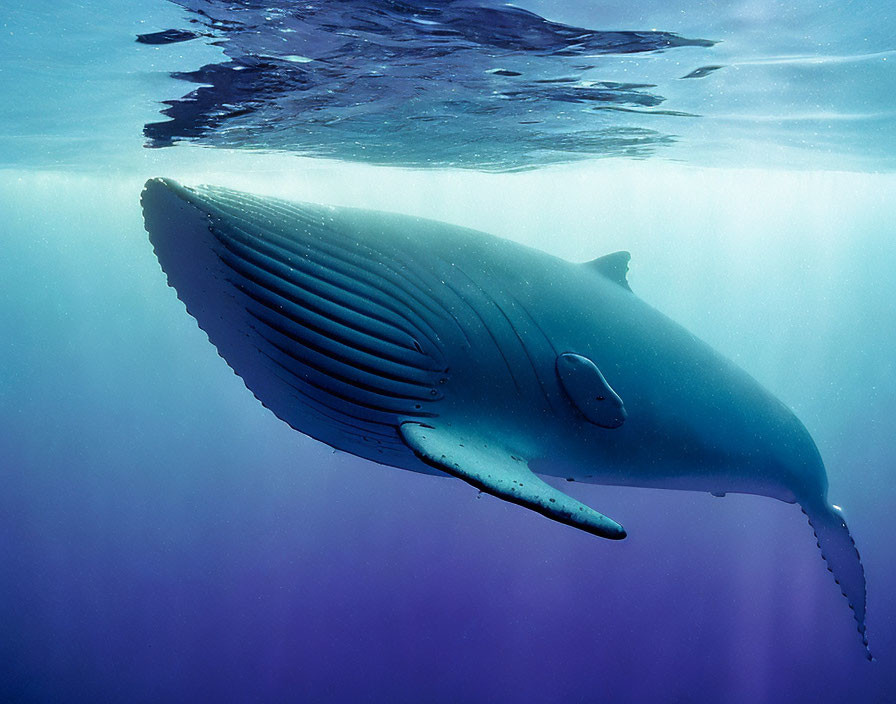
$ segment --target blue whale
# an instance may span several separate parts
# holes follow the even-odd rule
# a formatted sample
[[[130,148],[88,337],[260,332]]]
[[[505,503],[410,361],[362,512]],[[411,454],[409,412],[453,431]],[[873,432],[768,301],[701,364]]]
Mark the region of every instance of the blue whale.
[[[393,467],[459,478],[483,491],[606,539],[625,538],[622,525],[542,481],[539,474],[599,484],[758,494],[800,505],[814,530],[824,558],[851,607],[865,647],[865,574],[843,516],[827,499],[828,478],[814,441],[794,414],[747,373],[637,297],[626,282],[629,255],[621,251],[578,265],[497,237],[443,223],[394,214],[282,201],[215,187],[187,188],[169,179],[151,179],[142,194],[145,227],[168,281],[223,357],[264,406],[295,429],[340,450]]]

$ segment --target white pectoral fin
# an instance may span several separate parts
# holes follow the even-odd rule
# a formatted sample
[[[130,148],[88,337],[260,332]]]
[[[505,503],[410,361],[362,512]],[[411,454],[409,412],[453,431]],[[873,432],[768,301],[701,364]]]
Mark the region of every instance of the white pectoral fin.
[[[619,540],[627,536],[621,525],[544,482],[529,469],[525,460],[514,455],[502,447],[479,437],[458,432],[451,427],[437,428],[415,422],[405,422],[400,428],[403,439],[419,459],[432,466],[463,480],[482,491],[535,511],[551,519],[604,538]]]

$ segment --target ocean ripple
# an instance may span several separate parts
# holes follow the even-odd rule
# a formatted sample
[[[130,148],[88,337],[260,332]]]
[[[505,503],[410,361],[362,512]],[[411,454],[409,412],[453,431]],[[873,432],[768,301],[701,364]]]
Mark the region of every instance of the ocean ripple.
[[[657,126],[657,121],[696,116],[666,107],[655,83],[641,75],[629,83],[606,79],[607,72],[617,76],[622,60],[690,47],[701,51],[715,42],[659,31],[602,31],[557,23],[520,8],[496,3],[449,0],[440,3],[346,0],[326,3],[258,2],[231,3],[218,0],[173,0],[191,13],[190,22],[202,30],[173,29],[137,37],[142,43],[165,44],[209,36],[223,50],[226,60],[172,76],[198,85],[183,97],[165,101],[168,120],[145,125],[146,146],[165,147],[182,140],[215,147],[287,151],[303,155],[411,167],[453,167],[508,171],[601,156],[645,157],[674,141],[674,134]],[[719,68],[698,60],[678,77],[699,78]]]

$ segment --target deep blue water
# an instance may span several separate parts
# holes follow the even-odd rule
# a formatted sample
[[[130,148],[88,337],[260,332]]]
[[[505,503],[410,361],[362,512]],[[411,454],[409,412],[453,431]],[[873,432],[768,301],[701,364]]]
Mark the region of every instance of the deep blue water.
[[[896,700],[896,550],[892,541],[896,399],[896,246],[893,242],[893,48],[886,4],[847,9],[836,3],[609,4],[526,2],[520,6],[545,22],[600,33],[644,32],[639,41],[703,38],[714,45],[647,47],[626,55],[587,48],[598,68],[567,75],[582,59],[553,44],[513,49],[514,24],[464,19],[444,42],[465,48],[410,63],[406,49],[432,44],[428,26],[406,38],[393,64],[395,90],[431,65],[444,72],[414,105],[381,88],[375,112],[357,116],[347,101],[320,99],[319,113],[362,122],[355,151],[343,126],[332,132],[304,121],[312,95],[263,94],[256,111],[217,124],[196,122],[229,95],[213,84],[189,121],[169,125],[172,146],[147,149],[144,127],[162,121],[159,111],[197,87],[172,76],[270,54],[281,89],[322,58],[290,39],[286,51],[271,52],[269,33],[191,22],[197,15],[166,1],[121,8],[98,1],[45,10],[11,4],[0,41],[0,291],[0,701],[556,702],[888,702]],[[877,663],[866,663],[850,614],[797,507],[763,498],[574,485],[563,488],[626,525],[630,537],[619,543],[600,540],[477,492],[461,482],[393,470],[338,453],[295,432],[266,411],[225,364],[167,286],[143,230],[138,197],[145,179],[156,174],[314,201],[412,213],[487,230],[577,261],[628,248],[633,290],[743,366],[797,412],[819,445],[831,481],[830,499],[844,507],[868,580],[868,635]],[[494,133],[480,114],[462,110],[431,133],[375,127],[382,114],[416,115],[443,103],[450,82],[485,108],[493,103],[483,90],[524,76],[524,93],[497,111]],[[600,110],[590,126],[595,101],[565,101],[558,84],[535,81],[566,75],[574,91],[600,91],[601,81],[652,86],[630,91],[663,99],[654,108],[701,117]],[[374,5],[335,4],[286,25],[321,46]],[[648,129],[664,137],[632,153],[578,146],[582,130]],[[536,152],[516,112],[527,101],[543,120],[576,109],[549,138],[576,147]],[[385,4],[376,37],[412,29],[415,4]],[[213,35],[172,43],[140,44],[135,37],[173,29]],[[368,70],[361,51],[336,53],[339,72]],[[281,153],[317,146],[328,160]],[[284,55],[313,59],[289,62],[301,73],[281,75]],[[441,12],[500,5],[444,3]],[[326,72],[308,77],[319,100]],[[717,65],[701,78],[681,79],[694,70]],[[522,76],[472,71],[499,67]]]

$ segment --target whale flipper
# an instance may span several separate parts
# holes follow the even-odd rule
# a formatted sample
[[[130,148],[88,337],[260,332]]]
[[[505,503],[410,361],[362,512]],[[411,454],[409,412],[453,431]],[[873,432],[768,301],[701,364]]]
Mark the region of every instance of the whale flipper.
[[[451,427],[445,429],[415,422],[406,422],[399,427],[403,439],[416,455],[425,463],[463,480],[484,492],[535,511],[551,519],[604,538],[621,539],[627,535],[621,525],[544,482],[528,468],[526,461],[492,442],[486,441],[475,434],[460,432]]]

